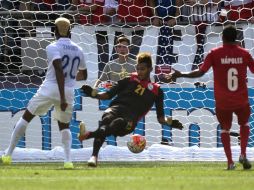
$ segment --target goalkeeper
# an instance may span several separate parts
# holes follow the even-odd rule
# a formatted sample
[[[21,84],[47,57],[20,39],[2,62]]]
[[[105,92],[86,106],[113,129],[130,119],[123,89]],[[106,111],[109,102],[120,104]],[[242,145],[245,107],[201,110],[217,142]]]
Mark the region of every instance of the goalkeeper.
[[[81,142],[86,139],[94,138],[93,150],[92,155],[88,162],[88,166],[96,167],[98,155],[100,149],[105,140],[106,136],[112,135],[117,136],[124,136],[133,132],[138,121],[150,110],[154,103],[155,103],[157,117],[159,124],[167,125],[181,130],[183,127],[181,123],[177,120],[172,120],[172,118],[164,116],[163,99],[164,99],[163,92],[159,85],[150,81],[150,74],[152,70],[152,59],[150,54],[146,53],[140,53],[137,57],[137,73],[132,73],[131,76],[121,80],[112,87],[109,91],[97,93],[97,91],[86,84],[82,86],[81,90],[89,96],[95,98],[102,100],[106,100],[115,97],[110,104],[109,108],[106,109],[102,117],[102,121],[98,129],[92,132],[85,129],[85,125],[81,122],[79,139]]]

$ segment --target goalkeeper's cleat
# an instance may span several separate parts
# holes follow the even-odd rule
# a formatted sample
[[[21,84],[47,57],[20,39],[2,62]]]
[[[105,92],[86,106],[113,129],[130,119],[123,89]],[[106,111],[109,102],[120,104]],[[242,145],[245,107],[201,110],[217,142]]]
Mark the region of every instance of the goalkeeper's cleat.
[[[97,167],[97,157],[96,156],[92,156],[88,161],[88,166],[91,167]]]
[[[64,169],[73,169],[74,167],[72,162],[65,162],[64,165]]]
[[[80,141],[81,142],[87,138],[90,133],[91,132],[87,132],[86,129],[86,127],[84,123],[82,122],[80,122],[79,127],[80,131],[78,135],[78,138]]]
[[[227,170],[235,170],[236,169],[236,165],[233,163],[232,163],[228,165]]]
[[[3,163],[5,165],[10,165],[12,161],[12,157],[11,156],[3,155],[2,155],[0,161],[0,163]]]
[[[240,162],[243,166],[243,170],[244,169],[246,170],[251,169],[252,166],[250,162],[245,156],[241,155],[240,154],[239,160],[239,164]]]

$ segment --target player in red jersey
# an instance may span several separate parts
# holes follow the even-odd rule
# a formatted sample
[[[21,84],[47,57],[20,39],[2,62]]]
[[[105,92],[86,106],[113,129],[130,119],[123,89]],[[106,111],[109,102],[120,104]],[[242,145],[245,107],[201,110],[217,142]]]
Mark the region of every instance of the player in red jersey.
[[[205,59],[204,62],[200,68],[191,72],[185,73],[175,70],[175,72],[167,76],[168,80],[174,80],[180,77],[195,78],[203,76],[211,67],[213,68],[214,82],[214,90],[216,106],[216,115],[222,129],[221,132],[221,140],[224,146],[224,150],[228,161],[228,169],[230,170],[235,169],[235,165],[232,159],[232,156],[230,142],[230,130],[232,123],[232,116],[234,112],[238,118],[238,123],[240,126],[240,133],[241,143],[240,141],[241,151],[239,161],[243,166],[244,169],[250,169],[251,165],[246,156],[246,149],[250,132],[248,120],[250,116],[250,107],[248,97],[248,93],[246,81],[247,73],[247,66],[253,74],[254,72],[254,61],[248,51],[240,47],[236,41],[237,31],[235,27],[231,25],[224,27],[222,39],[223,41],[223,46],[211,50]]]
[[[95,138],[94,143],[92,156],[88,162],[89,167],[90,166],[96,167],[98,154],[101,147],[105,140],[105,137],[109,135],[120,136],[124,136],[133,132],[137,123],[151,108],[155,103],[157,118],[159,123],[165,125],[169,125],[174,128],[181,129],[183,128],[182,124],[177,120],[173,120],[169,117],[165,118],[163,106],[163,98],[164,100],[163,92],[159,85],[150,81],[150,74],[152,70],[152,59],[150,54],[146,53],[140,53],[137,57],[137,73],[133,73],[132,76],[121,80],[116,84],[107,92],[94,93],[94,89],[87,85],[82,86],[82,90],[89,96],[95,98],[103,100],[114,98],[110,104],[108,109],[103,113],[101,124],[97,130],[92,132],[86,132],[83,123],[81,123],[79,140],[82,141],[91,138]]]

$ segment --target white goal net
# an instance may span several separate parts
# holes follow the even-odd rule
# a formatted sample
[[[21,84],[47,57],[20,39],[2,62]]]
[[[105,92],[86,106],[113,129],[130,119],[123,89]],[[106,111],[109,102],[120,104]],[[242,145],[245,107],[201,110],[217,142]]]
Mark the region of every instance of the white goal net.
[[[36,11],[22,11],[14,7],[8,9],[3,7],[0,13],[1,18],[0,31],[1,60],[0,65],[0,155],[4,153],[8,145],[14,125],[23,113],[30,99],[36,91],[43,80],[47,69],[47,63],[45,51],[45,47],[54,40],[52,21],[59,16],[65,16],[72,21],[72,30],[71,39],[82,47],[85,56],[88,72],[88,84],[93,85],[107,62],[114,58],[115,52],[114,47],[116,37],[123,33],[130,39],[132,48],[130,52],[133,58],[140,52],[150,52],[153,58],[154,66],[153,78],[157,80],[159,75],[164,72],[169,72],[172,67],[181,71],[190,71],[202,62],[204,56],[208,53],[210,49],[222,45],[221,34],[223,28],[222,24],[207,23],[201,43],[197,43],[197,35],[194,23],[178,22],[172,29],[172,33],[168,36],[162,35],[162,28],[147,24],[135,26],[131,24],[109,23],[101,25],[80,25],[76,18],[78,13],[67,11],[44,12]],[[158,160],[195,161],[226,160],[220,138],[220,127],[215,115],[214,104],[212,71],[197,80],[181,79],[174,84],[161,84],[165,94],[165,113],[178,119],[184,124],[184,129],[180,131],[158,124],[155,112],[153,108],[138,124],[135,132],[146,136],[147,144],[146,148],[141,154],[133,154],[127,148],[126,143],[129,137],[108,137],[99,155],[99,159],[107,161]],[[14,150],[13,161],[56,161],[63,160],[63,150],[61,146],[60,134],[58,130],[57,122],[51,118],[53,109],[44,116],[36,117],[29,125],[25,135],[19,142],[18,147]],[[77,138],[79,122],[83,120],[89,130],[97,129],[101,116],[110,101],[100,101],[81,96],[78,87],[83,84],[78,82],[75,94],[75,109],[71,123],[71,128],[73,140],[72,145],[72,154],[73,160],[82,161],[89,159],[92,149],[93,140],[84,141],[82,145]],[[241,42],[250,52],[254,57],[254,25],[246,22],[237,22],[236,25],[238,29]],[[247,153],[250,159],[254,161],[254,151],[253,104],[254,92],[253,87],[254,81],[253,75],[248,72],[248,85],[252,114],[250,118],[250,124],[251,130]],[[238,137],[239,129],[236,118],[234,116],[232,130],[237,136],[231,136],[231,142],[234,159],[238,158],[240,150]],[[194,86],[197,81],[207,86]],[[17,1],[9,1],[14,5]]]

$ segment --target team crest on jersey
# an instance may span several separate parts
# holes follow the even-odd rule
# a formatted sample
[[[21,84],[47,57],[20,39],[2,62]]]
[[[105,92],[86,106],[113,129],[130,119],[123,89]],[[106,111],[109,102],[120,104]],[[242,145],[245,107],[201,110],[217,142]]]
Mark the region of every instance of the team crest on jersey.
[[[149,83],[147,87],[150,91],[152,91],[154,87],[152,83]]]

